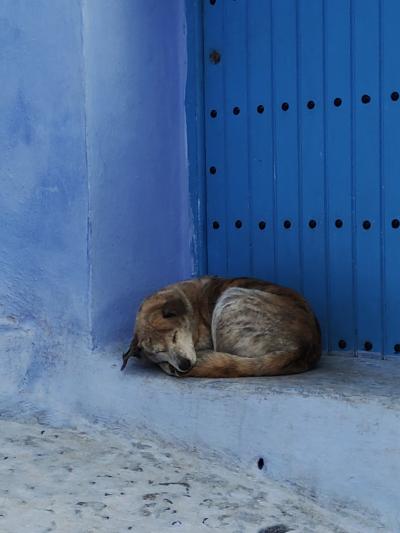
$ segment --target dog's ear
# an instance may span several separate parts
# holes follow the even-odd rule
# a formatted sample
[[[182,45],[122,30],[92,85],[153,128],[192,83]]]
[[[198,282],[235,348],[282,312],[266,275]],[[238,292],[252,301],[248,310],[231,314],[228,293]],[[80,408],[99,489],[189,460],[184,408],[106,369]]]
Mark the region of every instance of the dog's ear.
[[[178,298],[168,300],[163,306],[162,309],[162,314],[164,318],[169,318],[176,317],[180,316],[184,314],[186,310],[184,302]]]
[[[121,371],[124,370],[130,357],[136,357],[140,358],[140,350],[138,347],[138,338],[136,334],[135,334],[133,339],[127,352],[123,354],[122,359],[123,357],[123,362],[121,367]]]

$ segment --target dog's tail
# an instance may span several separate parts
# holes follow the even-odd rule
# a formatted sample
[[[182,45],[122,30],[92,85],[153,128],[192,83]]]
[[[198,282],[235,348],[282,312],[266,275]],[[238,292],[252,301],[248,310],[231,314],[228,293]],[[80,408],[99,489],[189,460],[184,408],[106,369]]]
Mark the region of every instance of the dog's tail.
[[[199,353],[196,364],[184,377],[227,378],[247,377],[256,376],[274,376],[301,373],[314,368],[320,356],[320,349],[316,346],[312,346],[305,349],[296,350],[292,352],[282,351],[275,351],[264,355],[260,357],[242,357],[226,353],[209,351]]]

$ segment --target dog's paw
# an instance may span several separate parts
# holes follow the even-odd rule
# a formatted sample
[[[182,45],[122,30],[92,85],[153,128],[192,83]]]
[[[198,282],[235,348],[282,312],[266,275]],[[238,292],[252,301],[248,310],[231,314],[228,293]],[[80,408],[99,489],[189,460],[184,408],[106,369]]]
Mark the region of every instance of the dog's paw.
[[[168,363],[160,363],[159,365],[162,370],[169,375],[175,377],[180,377],[183,375],[177,371],[173,366]]]

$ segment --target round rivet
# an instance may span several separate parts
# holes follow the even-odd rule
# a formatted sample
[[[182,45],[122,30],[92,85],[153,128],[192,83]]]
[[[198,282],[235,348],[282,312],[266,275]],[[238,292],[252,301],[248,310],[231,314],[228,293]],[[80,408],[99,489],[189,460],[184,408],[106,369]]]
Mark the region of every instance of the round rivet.
[[[311,100],[307,102],[307,108],[311,110],[312,109],[315,107],[315,102],[312,100]]]
[[[392,228],[394,229],[398,229],[400,226],[400,220],[398,219],[393,219],[391,222]]]
[[[317,226],[317,222],[313,219],[309,221],[309,226],[312,230],[313,229]]]
[[[395,91],[391,93],[391,97],[392,101],[398,101],[399,99],[399,92]]]
[[[364,344],[364,349],[367,351],[371,351],[373,347],[373,345],[370,341],[366,341]]]
[[[285,220],[283,224],[283,225],[285,229],[289,229],[291,226],[291,221],[289,220]]]
[[[343,221],[340,219],[336,219],[335,221],[335,225],[337,228],[341,228],[343,225]]]
[[[287,102],[283,102],[281,106],[281,107],[283,111],[287,111],[289,108],[289,104]]]
[[[211,166],[209,169],[210,174],[214,174],[212,175],[216,174],[217,170],[215,166]]]
[[[365,230],[367,230],[371,228],[371,222],[368,220],[364,220],[366,221],[363,221],[362,225]]]
[[[235,223],[235,227],[239,229],[242,227],[242,221],[240,220],[236,220]]]
[[[395,343],[394,349],[395,353],[400,353],[400,343],[396,344]]]
[[[258,469],[261,470],[264,468],[264,463],[265,465],[264,459],[261,457],[260,457],[257,462]]]
[[[218,221],[213,221],[212,225],[213,229],[219,229],[220,227],[220,225]]]
[[[370,102],[371,101],[371,97],[367,94],[363,94],[365,95],[362,95],[361,99],[362,103],[366,104]]]
[[[342,99],[338,97],[334,99],[334,106],[339,107],[342,105]]]
[[[221,60],[221,54],[217,50],[213,50],[210,54],[209,57],[210,61],[214,64],[218,64]]]
[[[264,106],[262,105],[258,105],[257,108],[257,112],[261,114],[264,112]]]
[[[212,118],[216,118],[217,116],[217,111],[213,109],[212,111],[211,109],[210,115]]]
[[[347,344],[345,340],[341,339],[338,342],[338,344],[339,348],[343,350],[344,349],[347,347]]]
[[[264,221],[260,221],[258,225],[260,230],[264,230],[266,227],[266,222]]]
[[[239,115],[240,113],[240,108],[238,107],[234,107],[233,110],[233,114],[235,115]]]

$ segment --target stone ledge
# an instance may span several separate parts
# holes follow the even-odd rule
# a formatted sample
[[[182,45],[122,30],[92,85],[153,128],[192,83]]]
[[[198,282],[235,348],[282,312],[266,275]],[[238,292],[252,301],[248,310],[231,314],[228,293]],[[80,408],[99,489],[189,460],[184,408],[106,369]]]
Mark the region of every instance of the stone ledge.
[[[256,393],[263,397],[270,394],[292,394],[306,397],[313,396],[322,396],[326,398],[334,398],[351,401],[357,400],[366,401],[376,400],[396,409],[400,409],[400,356],[384,359],[343,356],[336,355],[332,356],[324,355],[317,369],[303,374],[288,376],[230,379],[183,379],[179,380],[179,388],[190,389],[200,386],[215,390],[221,390],[226,394],[237,391],[239,387],[242,395],[252,395]],[[148,377],[154,380],[158,380],[165,386],[169,386],[170,378],[160,373],[152,366],[131,360],[127,373],[134,378],[141,377]]]

